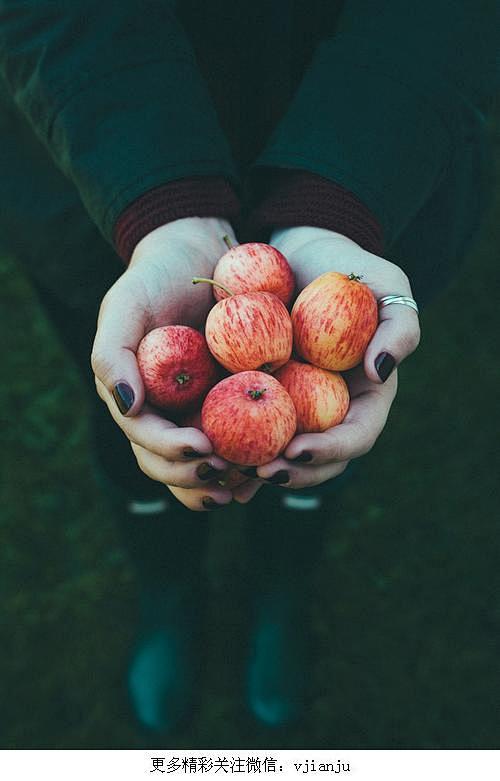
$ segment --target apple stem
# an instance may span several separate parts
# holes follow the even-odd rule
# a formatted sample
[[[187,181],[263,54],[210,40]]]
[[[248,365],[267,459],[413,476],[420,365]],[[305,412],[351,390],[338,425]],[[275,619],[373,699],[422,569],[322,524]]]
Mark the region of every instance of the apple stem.
[[[176,381],[181,385],[185,384],[190,378],[189,374],[183,373],[180,374],[176,376]]]
[[[353,273],[352,273],[348,275],[348,279],[354,281],[359,281],[362,279],[362,275],[357,275]]]
[[[223,236],[223,240],[229,250],[233,248],[234,245],[231,239],[228,234],[226,234]]]
[[[195,277],[191,279],[193,284],[204,283],[208,283],[225,291],[229,296],[233,296],[233,294],[228,288],[212,279],[206,278]]]
[[[251,389],[247,391],[248,395],[254,400],[257,400],[262,397],[267,390],[267,388],[262,388],[264,389]]]

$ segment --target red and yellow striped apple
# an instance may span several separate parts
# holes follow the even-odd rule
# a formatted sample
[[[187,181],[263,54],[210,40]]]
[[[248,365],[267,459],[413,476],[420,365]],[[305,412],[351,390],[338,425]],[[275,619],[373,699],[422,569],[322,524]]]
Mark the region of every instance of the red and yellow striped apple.
[[[316,279],[304,288],[295,301],[291,314],[295,349],[298,355],[315,366],[332,371],[343,371],[351,368],[360,363],[378,324],[378,308],[376,299],[369,287],[353,274],[348,275],[337,272],[327,272]]]
[[[234,294],[263,291],[273,293],[286,305],[290,303],[295,287],[294,275],[284,255],[277,249],[267,244],[258,242],[250,242],[233,246],[219,259],[214,272],[214,281],[228,288]],[[230,294],[220,287],[214,287],[214,295],[217,301],[221,300]]]
[[[201,413],[202,429],[212,443],[215,453],[234,464],[249,466],[258,466],[273,460],[285,449],[296,431],[296,414],[294,404],[284,387],[273,376],[257,371],[244,371],[224,379],[210,390],[203,404]]]
[[[349,406],[349,393],[347,385],[341,374],[322,369],[315,366],[294,360],[290,360],[273,375],[282,384],[290,396],[295,406],[297,417],[297,433],[305,433],[322,432],[340,423],[347,413]]]
[[[292,348],[292,324],[286,307],[278,297],[270,293],[257,292],[237,294],[219,301],[210,311],[206,320],[205,333],[208,346],[212,354],[220,364],[232,373],[253,370],[273,371],[288,361]]]

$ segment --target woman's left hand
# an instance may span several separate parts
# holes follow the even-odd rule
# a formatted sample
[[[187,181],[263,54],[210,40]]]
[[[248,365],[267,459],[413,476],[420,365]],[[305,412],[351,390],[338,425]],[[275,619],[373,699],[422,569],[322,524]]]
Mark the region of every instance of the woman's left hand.
[[[362,364],[343,374],[349,387],[351,403],[346,417],[342,423],[322,433],[297,435],[289,444],[282,456],[257,469],[258,479],[235,490],[233,495],[236,501],[248,502],[265,481],[295,489],[317,485],[342,473],[350,460],[365,454],[371,449],[384,427],[397,390],[397,366],[417,348],[421,337],[417,312],[407,306],[394,305],[381,308],[378,328],[368,346]],[[276,230],[269,243],[281,250],[294,270],[298,292],[324,272],[335,271],[360,276],[378,299],[385,295],[396,294],[412,297],[411,286],[406,274],[395,264],[362,249],[359,245],[343,236],[324,229],[306,227]]]

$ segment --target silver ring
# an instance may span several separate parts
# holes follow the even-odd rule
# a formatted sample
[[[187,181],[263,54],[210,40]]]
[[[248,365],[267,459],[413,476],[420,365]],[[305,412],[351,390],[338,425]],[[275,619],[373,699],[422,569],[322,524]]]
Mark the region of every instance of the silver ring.
[[[389,305],[394,304],[399,304],[403,305],[408,306],[414,310],[418,315],[419,311],[416,301],[412,298],[407,296],[393,294],[382,297],[378,301],[379,309]]]

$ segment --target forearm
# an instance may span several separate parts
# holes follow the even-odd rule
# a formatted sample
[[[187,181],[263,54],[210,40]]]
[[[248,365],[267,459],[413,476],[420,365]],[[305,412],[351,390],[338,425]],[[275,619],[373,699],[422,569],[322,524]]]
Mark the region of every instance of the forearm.
[[[256,163],[252,175],[253,186],[259,188],[259,179],[273,170],[294,169],[311,173],[329,180],[358,198],[381,226],[386,246],[391,246],[437,189],[444,175],[459,159],[467,129],[467,122],[480,123],[482,118],[476,108],[477,96],[498,89],[498,72],[494,67],[499,37],[498,10],[489,16],[480,5],[469,0],[458,7],[450,0],[412,5],[410,16],[406,5],[394,0],[374,4],[364,0],[347,0],[334,36],[324,39],[318,47],[291,104]]]
[[[75,185],[88,212],[108,240],[113,242],[113,232],[118,218],[135,199],[154,188],[171,181],[193,176],[222,176],[234,182],[237,178],[228,146],[223,136],[207,89],[198,71],[194,54],[169,2],[152,2],[145,5],[137,0],[103,3],[72,0],[13,0],[0,3],[0,72],[12,97],[49,150],[55,162]]]

